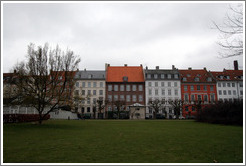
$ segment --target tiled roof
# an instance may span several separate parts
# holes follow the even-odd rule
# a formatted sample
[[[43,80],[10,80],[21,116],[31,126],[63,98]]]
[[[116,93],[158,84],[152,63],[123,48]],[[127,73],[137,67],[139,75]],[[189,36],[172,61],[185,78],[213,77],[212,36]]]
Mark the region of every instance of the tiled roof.
[[[89,79],[91,80],[96,79],[105,80],[105,71],[99,70],[84,70],[82,71],[78,71],[76,72],[75,79],[87,80]]]
[[[215,71],[211,72],[211,73],[216,80],[219,81],[234,81],[243,80],[243,70],[225,70],[221,72]]]
[[[111,66],[107,67],[107,76],[106,81],[109,82],[123,82],[123,77],[128,77],[128,81],[126,82],[144,82],[144,75],[142,66],[125,66],[121,67],[115,66]]]
[[[179,70],[181,78],[181,81],[184,82],[194,82],[194,83],[215,82],[215,81],[212,77],[212,75],[204,69],[199,70],[195,69],[196,70],[192,69],[188,70],[190,69],[186,70]],[[211,81],[208,81],[208,77],[209,78],[213,79]],[[186,77],[187,81],[185,81],[185,79]]]

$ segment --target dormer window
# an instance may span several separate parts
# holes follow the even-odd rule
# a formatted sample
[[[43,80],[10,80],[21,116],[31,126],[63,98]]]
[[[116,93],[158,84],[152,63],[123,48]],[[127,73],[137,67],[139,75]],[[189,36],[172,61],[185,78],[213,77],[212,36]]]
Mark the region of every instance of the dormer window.
[[[149,78],[151,78],[151,74],[147,74],[147,78],[151,79]]]
[[[226,79],[230,79],[230,76],[226,76]]]
[[[156,74],[154,74],[154,78],[157,79],[158,77],[158,75]]]
[[[162,75],[161,73],[161,78],[164,79],[165,78],[163,73]]]
[[[194,81],[197,82],[201,80],[197,77],[195,77]]]
[[[188,74],[187,73],[187,77],[190,77],[192,75]]]
[[[223,79],[223,76],[219,76],[220,79]]]
[[[88,76],[89,79],[93,77],[92,73],[91,75],[90,73]]]
[[[185,77],[183,77],[183,81],[187,81],[187,78]]]
[[[210,78],[209,76],[207,79],[208,82],[211,82],[212,80],[211,76]]]
[[[171,74],[168,74],[168,79],[171,79]]]
[[[178,79],[178,74],[174,74],[174,78]]]
[[[199,74],[197,74],[197,77],[201,77],[201,75]]]
[[[128,77],[126,76],[123,77],[123,82],[128,82]]]

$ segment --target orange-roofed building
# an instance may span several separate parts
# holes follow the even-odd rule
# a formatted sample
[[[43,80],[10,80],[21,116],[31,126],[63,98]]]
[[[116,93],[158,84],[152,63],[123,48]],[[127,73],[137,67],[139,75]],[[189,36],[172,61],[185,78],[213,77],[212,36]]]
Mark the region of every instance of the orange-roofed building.
[[[195,117],[197,112],[197,109],[195,104],[199,101],[201,101],[202,105],[202,107],[206,104],[212,103],[216,101],[217,101],[216,80],[212,77],[211,73],[206,70],[206,68],[199,70],[195,70],[191,68],[187,69],[189,70],[179,70],[181,78],[181,97],[184,102],[183,109],[183,116],[187,118]]]
[[[115,105],[113,103],[116,101],[124,101],[125,105],[123,106],[122,107],[121,111],[125,111],[128,112],[129,110],[129,106],[136,104],[140,104],[141,106],[145,106],[145,84],[144,73],[142,65],[138,66],[111,66],[108,64],[106,64],[106,99],[108,99],[109,103],[106,109],[109,112],[117,109]],[[127,114],[120,118],[126,118],[128,115]]]

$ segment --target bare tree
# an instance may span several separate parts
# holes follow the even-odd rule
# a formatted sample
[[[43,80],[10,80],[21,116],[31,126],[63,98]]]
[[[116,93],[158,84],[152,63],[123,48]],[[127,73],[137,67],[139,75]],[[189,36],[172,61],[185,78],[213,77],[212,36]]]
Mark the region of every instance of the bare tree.
[[[62,106],[67,106],[72,104],[72,93],[74,84],[73,79],[75,71],[81,59],[70,50],[68,48],[66,52],[62,51],[57,45],[56,49],[50,49],[47,43],[43,46],[36,47],[32,42],[28,47],[27,60],[15,65],[14,68],[18,76],[18,80],[16,84],[18,88],[19,92],[19,97],[21,97],[21,104],[27,104],[37,110],[39,115],[39,124],[41,124],[43,119],[51,112],[58,108]]]
[[[221,37],[220,41],[217,42],[218,44],[222,49],[219,53],[222,58],[226,58],[243,55],[243,5],[241,4],[237,4],[237,6],[230,6],[230,12],[227,13],[223,21],[223,22],[222,26],[213,21],[213,24],[217,30],[219,30]]]
[[[126,104],[125,100],[117,100],[113,101],[113,103],[114,107],[115,106],[117,110],[116,109],[117,115],[117,119],[121,118],[120,117],[120,112],[125,105]]]
[[[159,112],[163,105],[165,101],[163,100],[157,99],[153,99],[155,100],[149,100],[148,104],[150,105],[148,106],[154,109],[154,113],[153,111],[154,115],[154,119],[156,119],[156,116]]]
[[[176,116],[176,119],[178,119],[180,115],[180,111],[182,110],[183,105],[183,101],[179,99],[174,99],[176,100],[169,100],[168,103],[173,107],[175,116]]]
[[[102,100],[104,99],[100,97],[97,101],[98,110],[100,115],[101,115],[102,111],[106,106],[108,104],[108,100]]]

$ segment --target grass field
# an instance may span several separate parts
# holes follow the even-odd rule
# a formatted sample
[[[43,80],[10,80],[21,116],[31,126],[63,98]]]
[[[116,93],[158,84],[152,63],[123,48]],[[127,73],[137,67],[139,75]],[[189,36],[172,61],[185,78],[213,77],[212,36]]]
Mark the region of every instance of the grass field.
[[[4,124],[3,129],[3,162],[6,163],[211,163],[215,162],[232,163],[243,163],[243,127],[237,126],[227,126],[202,123],[186,120],[148,120],[142,121],[120,120],[49,120],[40,125],[36,125],[31,123],[13,124]]]

